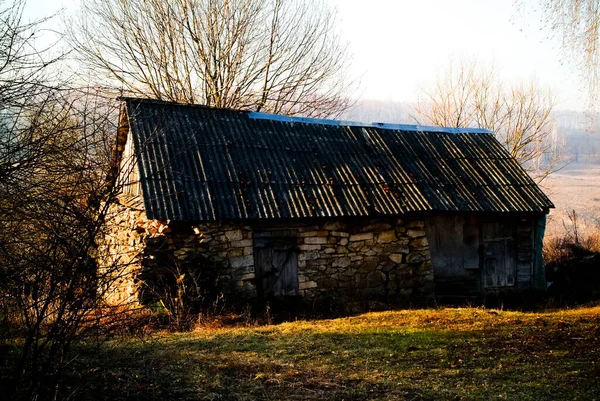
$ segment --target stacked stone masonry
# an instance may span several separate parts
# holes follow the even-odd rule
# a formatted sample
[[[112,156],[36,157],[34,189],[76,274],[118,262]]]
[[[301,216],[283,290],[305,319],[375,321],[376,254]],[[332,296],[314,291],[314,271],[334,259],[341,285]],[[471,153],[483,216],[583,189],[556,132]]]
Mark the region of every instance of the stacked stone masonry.
[[[140,285],[137,278],[143,266],[152,265],[153,261],[169,259],[179,262],[189,261],[199,254],[210,259],[218,271],[223,293],[244,298],[257,297],[253,233],[295,236],[298,273],[298,292],[302,297],[309,298],[324,296],[347,296],[384,297],[390,301],[403,300],[413,296],[427,297],[433,295],[433,269],[423,220],[391,218],[369,219],[352,219],[318,222],[301,222],[259,223],[251,225],[247,223],[216,222],[196,224],[172,223],[147,220],[141,208],[132,208],[130,204],[118,204],[111,207],[112,223],[100,246],[101,264],[111,263],[118,259],[126,263],[114,299],[131,299]]]
[[[102,289],[108,302],[112,304],[127,304],[136,302],[140,284],[137,278],[139,274],[141,265],[141,256],[146,246],[146,241],[153,236],[162,235],[165,226],[159,222],[147,220],[140,202],[129,202],[125,204],[117,203],[110,205],[107,215],[108,223],[98,239],[98,262],[101,272],[114,278],[109,281],[111,288]]]
[[[300,251],[298,256],[299,286],[300,294],[306,297],[311,297],[333,293],[349,295],[353,293],[370,296],[384,295],[393,298],[403,298],[418,292],[421,296],[433,291],[433,273],[423,221],[415,220],[406,222],[396,218],[393,222],[371,221],[364,224],[333,222],[318,226],[298,229],[298,247]]]

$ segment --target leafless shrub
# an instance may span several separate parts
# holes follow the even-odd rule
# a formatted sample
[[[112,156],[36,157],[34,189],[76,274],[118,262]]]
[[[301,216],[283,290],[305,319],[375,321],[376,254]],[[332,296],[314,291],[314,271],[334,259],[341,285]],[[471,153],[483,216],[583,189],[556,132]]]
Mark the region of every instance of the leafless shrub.
[[[3,177],[0,192],[0,215],[2,219],[2,230],[0,234],[0,266],[2,305],[10,313],[12,331],[7,334],[13,339],[20,339],[19,354],[15,366],[14,395],[26,398],[56,395],[58,381],[71,346],[83,336],[99,321],[98,312],[102,305],[102,295],[97,289],[106,287],[104,281],[114,279],[109,275],[99,276],[93,256],[96,246],[96,238],[102,230],[107,215],[106,202],[100,203],[108,195],[105,191],[106,157],[104,146],[106,135],[113,130],[109,118],[100,112],[92,95],[60,91],[34,97],[36,109],[31,102],[10,129],[11,140],[0,147],[3,161],[10,166]]]
[[[565,224],[565,233],[563,237],[555,237],[545,241],[543,251],[544,260],[546,265],[546,271],[548,282],[552,283],[549,290],[552,295],[562,300],[581,302],[600,298],[600,290],[597,285],[600,275],[600,227],[586,235],[580,234],[578,226],[578,216],[574,210],[568,214],[571,223],[570,227]]]
[[[44,21],[23,23],[23,1],[12,3],[0,3],[0,311],[0,358],[4,363],[1,372],[2,394],[9,399],[55,399],[59,397],[63,370],[72,357],[72,346],[90,334],[98,336],[130,321],[131,314],[105,305],[100,288],[105,288],[113,278],[111,274],[99,275],[93,258],[96,248],[96,239],[103,230],[108,208],[117,190],[106,186],[106,177],[112,158],[111,148],[115,130],[114,106],[98,93],[90,89],[78,90],[63,85],[52,73],[59,59],[50,57],[45,50],[37,50],[32,42]]]
[[[225,305],[223,294],[219,291],[218,278],[218,269],[211,260],[200,254],[184,262],[166,257],[154,259],[152,264],[146,266],[140,277],[143,281],[140,296],[143,302],[158,314],[163,313],[167,319],[170,326],[175,330],[184,331],[191,329],[202,320],[209,319],[221,313]]]

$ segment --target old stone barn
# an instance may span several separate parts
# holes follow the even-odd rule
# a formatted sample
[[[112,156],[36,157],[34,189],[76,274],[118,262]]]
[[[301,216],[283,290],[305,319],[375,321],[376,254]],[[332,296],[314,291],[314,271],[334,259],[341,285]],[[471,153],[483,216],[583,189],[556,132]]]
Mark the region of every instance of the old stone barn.
[[[440,295],[469,295],[501,290],[544,288],[545,282],[541,251],[546,215],[553,204],[488,130],[456,129],[405,125],[365,124],[291,117],[130,98],[124,99],[119,123],[116,156],[121,169],[116,183],[122,187],[118,203],[112,206],[110,231],[101,248],[104,262],[117,259],[128,264],[127,274],[122,277],[118,297],[135,297],[145,285],[139,274],[167,263],[192,265],[202,258],[201,268],[214,270],[219,288],[230,299],[269,299],[295,296],[314,301],[324,297],[339,299],[379,299],[390,302]]]

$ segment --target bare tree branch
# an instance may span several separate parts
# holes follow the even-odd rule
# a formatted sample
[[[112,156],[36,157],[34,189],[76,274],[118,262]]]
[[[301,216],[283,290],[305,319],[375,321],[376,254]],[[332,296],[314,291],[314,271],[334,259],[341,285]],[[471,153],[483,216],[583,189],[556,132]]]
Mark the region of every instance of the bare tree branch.
[[[561,40],[562,53],[566,61],[573,64],[579,68],[581,77],[585,85],[585,89],[588,93],[591,108],[597,107],[600,86],[600,3],[596,0],[538,0],[546,22],[547,28]],[[525,10],[526,0],[517,0],[516,3],[519,11]]]

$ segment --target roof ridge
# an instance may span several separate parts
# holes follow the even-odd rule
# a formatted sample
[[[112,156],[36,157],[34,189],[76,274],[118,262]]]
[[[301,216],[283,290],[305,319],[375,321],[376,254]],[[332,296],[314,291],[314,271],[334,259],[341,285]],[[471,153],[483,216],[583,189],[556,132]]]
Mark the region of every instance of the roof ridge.
[[[210,110],[225,111],[246,114],[250,119],[276,121],[281,122],[336,126],[372,128],[378,128],[386,130],[439,133],[466,134],[493,134],[493,131],[482,128],[465,128],[418,125],[395,123],[373,122],[372,123],[342,120],[285,115],[247,110],[215,107],[193,103],[188,103],[158,99],[137,97],[121,96],[116,99],[123,101],[135,101],[148,103],[183,106]]]
[[[373,122],[369,123],[344,120],[326,119],[295,116],[289,116],[259,112],[249,112],[248,117],[252,119],[294,123],[302,123],[320,125],[372,128],[378,128],[386,130],[404,131],[425,132],[454,133],[453,134],[465,133],[480,134],[493,134],[491,130],[480,128],[468,128],[450,127],[428,126],[391,123]]]
[[[141,97],[125,96],[119,96],[116,100],[125,101],[134,101],[148,103],[170,105],[182,106],[209,110],[234,112],[244,114],[250,113],[250,110],[228,108],[211,106],[194,103],[188,103],[177,101]]]

